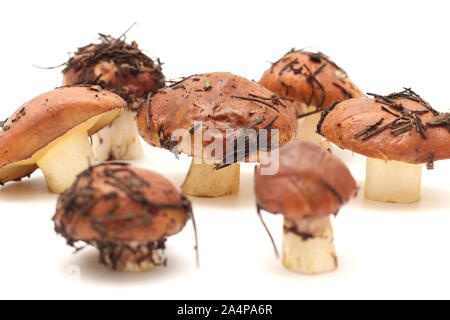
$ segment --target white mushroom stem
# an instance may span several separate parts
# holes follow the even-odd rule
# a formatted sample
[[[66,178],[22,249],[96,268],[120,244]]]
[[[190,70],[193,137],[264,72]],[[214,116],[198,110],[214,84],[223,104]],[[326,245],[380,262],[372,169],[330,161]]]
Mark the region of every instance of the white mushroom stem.
[[[320,145],[323,149],[327,149],[331,150],[331,144],[325,139],[320,134],[316,133],[317,129],[317,125],[321,117],[321,113],[319,112],[304,117],[299,119],[298,120],[298,132],[297,136],[298,140],[303,140],[312,142]],[[313,112],[318,109],[314,106],[309,106],[302,104],[305,113]]]
[[[319,218],[305,218],[296,220],[284,219],[283,233],[282,260],[283,264],[287,269],[304,274],[315,274],[332,271],[337,268],[337,261],[333,238],[333,231],[330,219],[330,214]]]
[[[47,147],[45,152],[36,162],[39,168],[43,171],[50,191],[54,193],[61,193],[67,189],[74,181],[77,175],[95,163],[91,145],[90,145],[87,132],[84,128],[77,128],[74,130],[70,131],[63,136],[54,141],[49,147]]]
[[[411,203],[419,201],[420,197],[422,169],[423,164],[411,164],[392,160],[388,161],[368,157],[366,163],[365,198],[376,201],[400,203]]]
[[[136,113],[126,109],[122,114],[106,127],[96,133],[92,137],[92,141],[95,158],[98,162],[113,160],[131,160],[138,159],[143,157],[143,152],[139,136],[136,125]]]
[[[236,163],[224,168],[217,170],[215,168],[215,164],[209,164],[193,158],[187,175],[184,182],[181,187],[181,189],[184,193],[192,196],[207,197],[219,197],[233,194],[239,192],[240,176],[240,164]],[[200,164],[194,163],[196,162],[200,162]]]

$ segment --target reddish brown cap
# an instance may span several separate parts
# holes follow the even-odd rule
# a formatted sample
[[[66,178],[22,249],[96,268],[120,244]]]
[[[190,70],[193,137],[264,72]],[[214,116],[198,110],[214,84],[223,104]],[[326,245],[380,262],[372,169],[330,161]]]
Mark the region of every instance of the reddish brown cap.
[[[280,213],[290,219],[299,219],[307,217],[318,217],[333,213],[337,215],[338,209],[356,195],[358,188],[354,179],[349,170],[341,160],[332,154],[313,143],[304,141],[296,141],[288,144],[280,148],[279,162],[279,171],[273,175],[261,175],[261,167],[257,167],[255,175],[255,188],[257,205],[261,208],[275,214]]]
[[[160,88],[164,87],[165,84],[160,62],[155,63],[152,59],[140,51],[136,42],[129,44],[124,41],[120,38],[116,39],[109,36],[101,35],[101,43],[88,45],[79,49],[75,54],[67,63],[66,67],[63,71],[64,75],[63,82],[64,85],[84,84],[94,84],[99,85],[119,95],[128,102],[128,107],[133,110],[137,110],[148,94],[156,92]]]
[[[365,95],[350,81],[345,71],[338,66],[325,55],[320,52],[311,52],[303,50],[291,50],[269,68],[263,75],[259,82],[265,87],[281,96],[292,98],[299,103],[303,103],[309,106],[314,106],[320,109],[327,108],[336,101],[342,101],[351,98],[360,97]],[[299,116],[304,112],[299,104],[296,110]]]
[[[81,173],[70,188],[59,196],[55,215],[53,219],[56,232],[60,234],[67,239],[69,244],[79,241],[90,242],[125,242],[129,241],[144,242],[150,242],[157,241],[179,232],[185,225],[191,214],[191,204],[166,178],[155,172],[130,166],[125,164],[114,163],[95,166]]]
[[[434,109],[418,95],[409,89],[385,96],[374,95],[374,99],[364,98],[346,100],[330,108],[324,112],[318,130],[326,139],[341,147],[369,157],[387,160],[396,160],[415,164],[429,162],[435,160],[448,159],[450,155],[450,125],[449,114],[440,113]]]
[[[88,130],[88,135],[92,135],[115,119],[123,110],[126,106],[126,102],[118,96],[97,86],[78,86],[74,87],[62,87],[40,95],[21,106],[3,125],[2,131],[0,131],[0,183],[18,179],[31,173],[37,168],[33,163],[8,169],[6,167],[14,163],[31,158],[33,154],[47,146],[51,142],[63,135],[71,129],[96,116],[103,115]]]
[[[294,139],[297,128],[297,123],[293,109],[289,101],[279,97],[259,84],[230,73],[216,72],[212,73],[190,76],[182,81],[160,91],[154,95],[146,107],[142,108],[138,116],[138,128],[141,135],[149,144],[160,147],[170,149],[180,141],[171,142],[170,140],[176,129],[184,129],[194,135],[194,121],[202,121],[204,131],[208,129],[217,131],[212,133],[212,141],[216,140],[216,134],[223,137],[228,130],[235,132],[241,129],[253,129],[257,132],[262,129],[268,129],[279,130],[279,141],[281,145]],[[215,155],[215,160],[224,158],[227,147],[223,146],[224,155]],[[203,141],[203,148],[211,142]],[[193,156],[193,146],[191,152],[183,151]]]

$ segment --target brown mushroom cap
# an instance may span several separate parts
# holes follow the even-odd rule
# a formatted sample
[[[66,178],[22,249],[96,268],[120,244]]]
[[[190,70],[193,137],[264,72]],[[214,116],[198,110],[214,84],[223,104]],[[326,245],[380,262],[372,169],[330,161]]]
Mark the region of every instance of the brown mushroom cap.
[[[235,132],[240,129],[254,129],[257,133],[261,129],[279,129],[279,141],[281,145],[291,141],[295,136],[297,125],[295,115],[290,102],[279,97],[257,83],[248,80],[239,76],[223,72],[210,73],[190,76],[182,81],[160,91],[152,97],[150,103],[141,110],[138,116],[138,128],[141,135],[149,144],[159,147],[170,149],[177,143],[169,142],[175,130],[184,129],[194,135],[194,121],[202,121],[203,129],[215,129],[223,138],[227,130],[231,130]],[[223,155],[215,155],[215,159],[222,159],[225,155],[227,146],[225,146],[226,138],[224,142]],[[203,141],[203,148],[211,142]],[[193,149],[186,153],[193,155]],[[213,131],[212,136],[214,141],[216,135]]]
[[[325,111],[317,129],[328,140],[341,147],[372,158],[401,161],[415,164],[424,163],[434,160],[448,159],[450,155],[450,131],[447,126],[449,122],[436,123],[436,117],[445,117],[445,114],[441,114],[435,110],[417,94],[408,89],[404,91],[386,96],[375,95],[375,99],[363,98],[346,100]],[[412,114],[408,114],[408,110],[413,110]]]
[[[256,168],[255,179],[255,190],[258,207],[275,214],[280,213],[290,219],[299,219],[307,217],[320,217],[332,213],[337,214],[339,208],[357,194],[358,187],[349,170],[341,160],[332,154],[313,143],[305,141],[296,141],[288,144],[280,148],[279,162],[279,171],[273,175],[261,175],[261,167]]]
[[[126,106],[126,102],[120,97],[97,86],[86,86],[84,87],[62,87],[40,95],[21,106],[3,125],[3,129],[0,133],[0,169],[17,162],[31,158],[35,153],[76,126],[96,116],[103,115],[88,129],[88,136],[93,134],[108,124],[118,116]],[[0,183],[18,179],[32,173],[37,168],[35,164],[27,164],[16,166],[10,170],[3,170],[0,176]]]
[[[291,50],[278,61],[273,64],[263,75],[259,82],[265,87],[281,96],[289,97],[300,103],[304,103],[309,106],[312,105],[319,109],[327,108],[337,100],[342,101],[351,98],[360,97],[365,95],[350,81],[345,71],[338,66],[325,55],[319,52],[315,53],[303,50]],[[302,115],[303,111],[298,105],[297,111],[298,115]]]
[[[148,94],[153,93],[165,85],[164,78],[159,61],[156,63],[149,57],[140,51],[135,41],[129,44],[124,41],[120,38],[116,39],[109,36],[101,35],[101,44],[91,44],[78,49],[74,56],[68,61],[66,67],[63,71],[64,76],[62,85],[91,84],[99,85],[119,95],[128,102],[128,107],[133,110],[137,110]]]
[[[156,241],[179,232],[185,225],[190,216],[190,202],[163,176],[153,171],[132,167],[125,164],[114,163],[94,166],[81,173],[70,188],[59,196],[56,212],[53,218],[56,232],[60,234],[67,239],[70,245],[77,241],[122,242],[134,241],[139,242],[149,242]]]

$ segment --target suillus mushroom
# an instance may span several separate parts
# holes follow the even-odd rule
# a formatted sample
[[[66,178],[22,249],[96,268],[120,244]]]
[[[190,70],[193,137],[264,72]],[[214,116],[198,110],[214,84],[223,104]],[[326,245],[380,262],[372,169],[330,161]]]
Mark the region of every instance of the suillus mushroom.
[[[361,97],[363,94],[349,79],[346,72],[336,64],[327,56],[320,52],[312,52],[304,50],[296,50],[292,49],[279,60],[273,64],[269,69],[265,71],[259,83],[270,90],[281,96],[293,99],[296,103],[296,107],[299,124],[298,133],[298,138],[314,142],[319,144],[326,148],[330,147],[316,131],[317,124],[320,118],[320,110],[326,109],[336,101],[342,101],[351,98]]]
[[[304,141],[296,141],[288,144],[280,148],[279,160],[280,162],[278,174],[272,175],[261,174],[262,163],[256,168],[255,177],[255,190],[259,215],[261,208],[271,213],[284,215],[282,254],[283,265],[290,270],[307,274],[314,274],[331,271],[337,269],[337,261],[333,239],[333,232],[330,217],[331,213],[336,215],[341,207],[356,195],[358,189],[355,181],[350,172],[341,160],[312,142]]]
[[[56,193],[60,193],[70,186],[75,179],[76,175],[94,163],[94,159],[88,137],[107,125],[117,117],[126,106],[126,102],[120,97],[97,86],[62,87],[40,95],[23,105],[4,123],[0,132],[0,184],[10,181],[19,180],[35,171],[38,167],[43,171],[50,191]]]
[[[122,163],[99,164],[90,168],[81,173],[71,187],[59,196],[54,217],[55,231],[66,239],[69,245],[77,248],[79,242],[94,246],[100,251],[100,262],[116,270],[133,271],[144,271],[167,263],[163,254],[166,238],[181,231],[189,219],[193,217],[190,201],[182,194],[163,176],[155,172],[130,166]]]
[[[433,166],[433,161],[450,158],[450,122],[448,113],[441,113],[432,108],[431,105],[410,89],[384,96],[373,94],[374,99],[366,98],[352,99],[333,105],[323,113],[317,129],[324,137],[338,146],[366,156],[367,160],[366,165],[365,194],[367,199],[385,202],[410,203],[420,200],[422,167],[425,162],[430,170]]]
[[[272,140],[273,132],[278,132],[278,144],[282,145],[294,139],[297,122],[291,105],[262,86],[239,76],[223,72],[211,73],[191,76],[156,93],[141,110],[138,117],[138,128],[141,135],[149,144],[176,152],[185,153],[193,157],[189,171],[181,188],[184,193],[195,196],[214,197],[224,196],[238,192],[239,186],[240,161],[257,161],[261,152],[268,152],[274,144]],[[265,138],[267,142],[266,147],[259,143]],[[221,147],[209,152],[211,146]],[[250,131],[254,134],[245,135]]]
[[[118,38],[100,34],[101,43],[88,45],[79,49],[71,59],[67,62],[64,71],[63,85],[85,84],[98,85],[121,96],[128,104],[126,110],[111,124],[92,136],[94,154],[97,161],[114,160],[130,160],[142,157],[143,153],[136,127],[136,120],[137,112],[148,94],[154,93],[165,85],[164,78],[159,60],[156,63],[139,49],[136,42],[126,43],[123,36]]]

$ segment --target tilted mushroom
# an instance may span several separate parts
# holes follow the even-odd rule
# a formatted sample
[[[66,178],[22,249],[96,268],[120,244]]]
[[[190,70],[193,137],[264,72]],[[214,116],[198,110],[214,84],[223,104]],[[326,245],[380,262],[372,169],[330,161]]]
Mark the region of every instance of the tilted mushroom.
[[[119,163],[96,165],[81,173],[71,187],[59,196],[56,212],[53,218],[55,225],[55,231],[66,239],[68,244],[75,247],[78,242],[84,242],[97,248],[100,252],[100,262],[114,269],[129,271],[142,271],[151,269],[156,266],[165,265],[166,261],[163,255],[166,239],[182,230],[186,223],[192,216],[191,204],[185,196],[179,193],[171,183],[161,175],[155,172]]]
[[[270,151],[272,145],[271,132],[278,131],[279,143],[281,145],[295,138],[297,122],[291,105],[260,85],[245,78],[228,73],[217,72],[191,76],[165,89],[161,89],[141,110],[138,117],[138,128],[141,135],[149,144],[177,152],[187,153],[193,157],[191,166],[182,187],[184,193],[195,196],[217,197],[239,192],[239,161],[257,160],[256,151]],[[222,150],[215,149],[211,153],[206,152],[211,145],[220,145]],[[259,144],[260,138],[269,140],[266,148]],[[252,129],[255,135],[244,137],[243,132]],[[182,148],[173,149],[178,144],[183,144]],[[240,141],[245,142],[245,146],[240,145]],[[182,137],[178,131],[185,132]],[[252,147],[257,150],[250,152]],[[263,129],[270,131],[263,133]]]
[[[330,220],[330,213],[336,215],[341,207],[356,195],[358,189],[355,180],[343,162],[329,152],[324,150],[314,143],[306,141],[297,141],[281,147],[279,158],[280,164],[278,173],[274,175],[262,175],[263,164],[256,168],[255,177],[255,188],[258,212],[262,209],[272,213],[284,215],[282,262],[286,268],[301,273],[314,274],[331,271],[337,268],[337,262],[333,240],[333,232]]]
[[[63,71],[64,75],[63,85],[84,84],[96,84],[121,96],[128,104],[128,108],[111,124],[92,136],[94,153],[97,161],[114,160],[130,160],[140,158],[143,154],[139,136],[136,129],[136,118],[137,112],[148,94],[153,93],[165,85],[160,62],[155,63],[152,59],[140,51],[135,41],[128,45],[121,37],[117,39],[104,35],[100,35],[101,43],[88,45],[79,49],[73,57],[66,63],[66,67]]]
[[[421,179],[423,163],[427,163],[428,168],[433,168],[433,161],[450,158],[450,125],[449,114],[440,113],[434,109],[416,93],[409,89],[385,96],[371,94],[375,99],[363,98],[346,100],[331,107],[323,113],[322,117],[317,130],[330,141],[341,147],[363,155],[367,156],[365,188],[365,198],[373,200],[387,202],[410,203],[420,200]]]
[[[297,115],[299,119],[298,138],[314,142],[320,144],[326,148],[329,146],[320,135],[316,134],[316,129],[320,116],[319,111],[327,108],[338,100],[342,101],[351,98],[361,97],[365,95],[350,81],[345,71],[338,66],[325,55],[320,52],[312,52],[304,50],[295,50],[293,49],[272,65],[263,75],[259,82],[265,87],[281,96],[291,98],[296,102],[297,108]]]
[[[43,171],[50,191],[59,194],[72,184],[77,174],[94,164],[94,158],[88,137],[107,125],[119,115],[126,106],[126,102],[120,97],[97,86],[62,87],[43,94],[22,105],[3,125],[0,135],[0,184],[10,181],[19,180],[35,171],[38,167]]]

